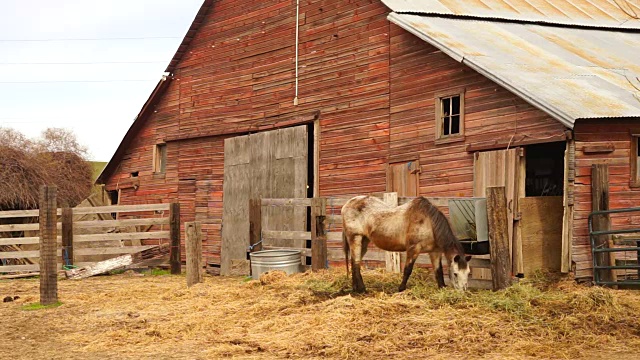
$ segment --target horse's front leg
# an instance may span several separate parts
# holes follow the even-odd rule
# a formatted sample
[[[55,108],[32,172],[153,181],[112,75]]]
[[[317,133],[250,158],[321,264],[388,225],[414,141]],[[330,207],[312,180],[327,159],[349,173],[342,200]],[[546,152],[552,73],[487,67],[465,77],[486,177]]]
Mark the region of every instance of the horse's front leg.
[[[406,286],[409,278],[411,274],[415,263],[420,253],[420,248],[416,246],[412,246],[407,249],[407,257],[404,269],[402,282],[399,288],[399,292],[406,290]]]
[[[352,260],[352,283],[353,291],[359,293],[364,293],[366,289],[364,283],[361,273],[362,248],[363,243],[361,235],[355,235],[350,243],[350,247]]]
[[[442,263],[442,255],[441,253],[437,253],[431,252],[433,253],[429,253],[432,265],[433,265],[436,280],[439,288],[441,288],[445,287],[444,277]]]

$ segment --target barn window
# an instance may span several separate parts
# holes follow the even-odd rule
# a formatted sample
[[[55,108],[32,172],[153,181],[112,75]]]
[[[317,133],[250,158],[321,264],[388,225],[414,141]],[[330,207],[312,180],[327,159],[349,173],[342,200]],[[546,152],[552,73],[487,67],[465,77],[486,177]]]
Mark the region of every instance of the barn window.
[[[640,134],[632,134],[631,141],[632,139],[631,148],[631,157],[630,161],[631,175],[631,186],[640,187]]]
[[[436,140],[441,140],[440,142],[458,141],[463,139],[464,131],[464,91],[455,91],[457,92],[444,94],[436,97]]]
[[[166,144],[157,144],[154,150],[154,154],[153,173],[165,173],[166,171],[167,153],[167,149]]]

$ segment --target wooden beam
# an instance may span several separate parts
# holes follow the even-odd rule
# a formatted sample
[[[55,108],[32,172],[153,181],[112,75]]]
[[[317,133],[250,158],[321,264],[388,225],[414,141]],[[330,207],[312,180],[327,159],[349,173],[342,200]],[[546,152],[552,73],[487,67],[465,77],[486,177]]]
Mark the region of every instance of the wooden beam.
[[[170,240],[171,244],[170,253],[170,260],[171,274],[177,275],[181,274],[181,267],[180,244],[180,207],[179,203],[171,203],[170,208]]]
[[[201,222],[187,222],[185,225],[186,259],[186,274],[187,286],[190,287],[203,281],[202,266],[202,237]]]
[[[134,254],[129,254],[99,262],[80,268],[64,271],[68,279],[82,279],[135,264],[140,263],[147,260],[159,258],[167,255],[170,251],[170,244],[161,244],[163,245],[148,247],[147,249]]]
[[[312,238],[311,232],[299,231],[280,231],[262,230],[262,239],[273,239],[294,240],[311,240]]]
[[[401,271],[400,261],[401,255],[399,252],[393,252],[385,251],[385,263],[387,272],[400,273]],[[383,193],[383,201],[387,204],[393,207],[398,207],[398,196],[397,192],[392,192],[388,193]]]
[[[13,210],[11,211],[4,211],[0,212],[0,218],[12,218],[31,217],[38,217],[39,215],[39,210]]]
[[[86,242],[103,241],[126,240],[133,240],[156,239],[170,239],[170,231],[158,231],[156,232],[125,233],[94,234],[80,235],[74,235],[74,242]]]
[[[311,202],[311,217],[312,265],[312,271],[316,271],[324,269],[327,267],[327,244],[326,221],[326,214],[327,198],[313,198]]]
[[[63,261],[64,265],[73,265],[74,261],[73,240],[73,212],[71,208],[62,208],[62,239]]]
[[[594,164],[592,167],[591,189],[592,195],[592,211],[598,211],[609,210],[609,172],[607,164]],[[593,216],[593,231],[605,231],[610,230],[611,224],[609,214]],[[600,266],[610,266],[615,264],[613,253],[596,253],[595,258],[596,264]],[[594,269],[594,274],[599,280],[609,282],[616,281],[614,270],[598,270]],[[595,236],[595,244],[597,248],[608,248],[611,238],[609,235]]]
[[[101,220],[79,221],[74,222],[74,228],[79,229],[89,228],[108,227],[141,226],[164,225],[168,225],[170,219],[167,217],[160,218],[150,218],[132,219],[110,220]]]
[[[57,218],[57,209],[56,198],[57,190],[55,186],[42,186],[40,190],[39,206],[40,236],[40,257],[39,261],[40,277],[40,301],[41,305],[51,305],[58,303],[57,264],[57,228],[56,224]]]
[[[269,198],[261,200],[262,206],[311,206],[311,200],[313,199],[307,198],[284,198],[282,199]]]
[[[546,137],[544,139],[524,137],[520,139],[512,139],[496,140],[485,142],[480,142],[466,145],[466,152],[473,153],[478,151],[497,150],[504,149],[510,147],[512,148],[527,145],[564,141],[568,138],[565,133]]]
[[[511,261],[509,251],[509,244],[507,212],[505,187],[487,187],[487,209],[489,232],[491,263],[491,269],[493,285],[493,290],[498,290],[503,289],[509,286],[511,282]]]
[[[118,255],[136,253],[152,248],[157,247],[157,245],[144,245],[140,246],[134,246],[112,247],[88,248],[75,249],[75,254],[79,256],[94,255]]]
[[[249,229],[250,227],[249,243],[251,247],[249,252],[253,252],[262,250],[263,245],[261,241],[262,239],[262,212],[261,199],[250,199],[249,208]]]
[[[166,211],[170,210],[170,204],[165,203],[161,204],[153,204],[131,205],[117,205],[94,207],[79,207],[73,208],[74,215],[96,214],[105,213],[110,213],[137,212],[160,211]]]

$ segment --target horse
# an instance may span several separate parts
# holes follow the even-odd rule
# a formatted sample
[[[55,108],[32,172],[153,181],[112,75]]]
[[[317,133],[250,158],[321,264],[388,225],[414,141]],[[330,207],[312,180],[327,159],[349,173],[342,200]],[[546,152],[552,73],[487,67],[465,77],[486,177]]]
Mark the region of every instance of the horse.
[[[342,208],[343,226],[343,244],[347,273],[349,277],[349,255],[351,255],[352,285],[355,292],[362,293],[366,290],[361,274],[361,261],[366,253],[369,242],[373,242],[377,247],[387,251],[399,252],[406,251],[407,256],[399,292],[404,291],[419,253],[428,252],[435,271],[436,280],[440,288],[445,287],[442,265],[442,255],[448,260],[450,282],[456,290],[466,290],[470,271],[468,264],[471,256],[465,256],[463,247],[454,234],[446,217],[424,197],[418,197],[403,205],[394,207],[375,197],[369,196],[356,196],[347,201]]]

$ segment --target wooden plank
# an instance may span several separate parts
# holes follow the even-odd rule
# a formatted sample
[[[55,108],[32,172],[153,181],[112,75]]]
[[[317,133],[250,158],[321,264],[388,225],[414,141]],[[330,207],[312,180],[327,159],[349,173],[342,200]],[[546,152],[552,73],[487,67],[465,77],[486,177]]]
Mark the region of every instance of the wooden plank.
[[[250,243],[250,252],[258,251],[262,250],[262,212],[261,199],[257,199],[253,198],[255,199],[250,199],[249,209]]]
[[[185,225],[186,261],[186,274],[187,286],[190,287],[203,281],[202,252],[202,231],[200,222],[187,222]]]
[[[560,271],[565,274],[571,272],[571,250],[573,238],[573,227],[574,207],[573,200],[571,195],[574,191],[575,176],[570,178],[570,171],[575,172],[575,161],[570,161],[572,153],[575,151],[575,140],[567,140],[564,158],[563,194],[563,205],[562,238]]]
[[[22,274],[4,275],[0,276],[0,280],[11,279],[27,278],[32,277],[38,276],[41,274],[38,272],[30,272],[28,273]],[[0,267],[0,271],[2,268],[3,267]]]
[[[41,226],[37,223],[32,223],[34,224],[12,224],[0,225],[0,232],[4,232],[25,231],[38,231],[40,227]]]
[[[400,252],[395,252],[385,251],[385,266],[387,272],[400,273],[401,271],[400,260]],[[392,192],[383,194],[383,201],[387,204],[393,207],[398,207],[398,192]]]
[[[126,233],[93,234],[81,235],[74,235],[74,242],[88,242],[101,241],[124,240],[133,240],[156,239],[169,239],[170,235],[170,231],[158,231],[154,232]]]
[[[175,202],[170,204],[170,233],[169,237],[171,246],[170,251],[170,266],[171,274],[176,275],[181,274],[181,265],[180,222],[180,204]]]
[[[560,271],[561,267],[562,249],[562,229],[563,197],[559,196],[553,197],[527,197],[520,199],[520,209],[522,218],[521,222],[522,232],[522,247],[524,259],[524,275],[529,276],[533,275],[535,271],[544,269],[554,271]]]
[[[306,207],[311,206],[311,200],[313,199],[307,198],[279,198],[281,199],[273,198],[264,198],[260,200],[262,201],[262,206],[304,206]]]
[[[39,215],[39,210],[14,210],[10,211],[0,211],[0,218],[12,218],[31,217],[38,217]]]
[[[64,271],[67,278],[76,280],[85,278],[104,273],[148,260],[162,257],[168,255],[170,251],[170,244],[163,244],[158,246],[152,246],[142,251],[132,254],[124,255],[96,263],[80,268]]]
[[[0,246],[14,245],[33,244],[39,244],[41,238],[37,237],[22,237],[20,238],[0,238]],[[60,236],[57,240],[61,240]]]
[[[133,246],[113,247],[87,248],[75,249],[76,255],[80,256],[95,255],[112,255],[131,254],[136,253],[147,250],[158,246],[156,245],[143,245],[141,246]]]
[[[342,224],[342,215],[338,214],[328,214],[330,215],[326,215],[326,219],[327,223],[332,224]]]
[[[326,216],[326,211],[327,203],[326,198],[312,198],[311,217],[312,265],[312,271],[318,271],[327,268],[327,249]]]
[[[222,241],[220,257],[220,274],[225,277],[230,274],[232,259],[246,260],[246,255],[249,244],[249,224],[248,207],[252,192],[252,169],[250,163],[251,156],[249,136],[232,137],[224,140],[224,173],[223,190],[224,196],[222,222]]]
[[[36,258],[40,257],[40,251],[38,250],[32,250],[28,251],[12,251],[0,252],[0,259],[19,259],[32,258]],[[63,251],[59,250],[58,249],[55,253],[56,256],[61,256]]]
[[[272,239],[295,240],[312,240],[311,232],[299,231],[282,231],[266,230],[262,230],[262,239]]]
[[[598,211],[609,210],[609,173],[607,164],[594,164],[592,167],[591,186],[592,200],[592,212]],[[605,231],[610,230],[611,224],[610,216],[607,214],[593,217],[593,231]],[[616,262],[612,260],[613,253],[596,253],[594,259],[597,265],[602,266],[611,266]],[[600,281],[611,282],[617,280],[615,275],[614,270],[594,270],[594,275],[596,272]],[[604,235],[595,237],[595,246],[598,248],[609,248],[610,236]]]
[[[73,240],[73,212],[71,208],[66,207],[62,209],[62,220],[61,218],[62,226],[62,237],[63,262],[67,265],[73,265],[74,261]]]
[[[117,205],[94,207],[79,207],[73,208],[74,215],[96,214],[105,213],[113,213],[136,212],[161,211],[168,211],[170,206],[167,202],[162,204],[153,204],[131,205]]]
[[[0,273],[6,273],[17,272],[30,271],[28,272],[35,271],[39,271],[40,267],[39,264],[31,264],[27,265],[10,265],[0,266]]]
[[[169,225],[170,221],[170,217],[163,217],[161,218],[150,218],[132,219],[110,220],[101,220],[79,221],[74,221],[74,229],[96,228],[101,227],[114,227],[137,226]]]
[[[508,226],[505,187],[489,187],[486,189],[487,195],[487,209],[491,257],[493,290],[498,290],[503,289],[509,286],[511,282],[511,257],[509,253]]]
[[[41,275],[40,278],[40,305],[49,305],[56,304],[58,300],[57,265],[57,215],[57,206],[56,202],[57,188],[54,186],[41,186],[40,191],[39,203],[40,239],[39,262]],[[23,256],[26,257],[36,257],[34,256]]]

